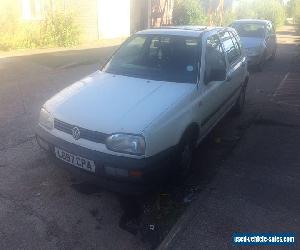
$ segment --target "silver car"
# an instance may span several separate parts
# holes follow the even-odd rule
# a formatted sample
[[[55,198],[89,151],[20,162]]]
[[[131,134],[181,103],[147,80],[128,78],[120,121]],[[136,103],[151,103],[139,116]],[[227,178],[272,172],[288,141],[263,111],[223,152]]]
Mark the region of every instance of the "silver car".
[[[242,44],[246,52],[247,57],[249,66],[255,66],[260,72],[263,66],[266,61],[270,59],[274,59],[276,55],[277,45],[277,40],[275,30],[273,25],[271,21],[266,20],[250,19],[235,20],[230,26],[236,29],[241,39]]]

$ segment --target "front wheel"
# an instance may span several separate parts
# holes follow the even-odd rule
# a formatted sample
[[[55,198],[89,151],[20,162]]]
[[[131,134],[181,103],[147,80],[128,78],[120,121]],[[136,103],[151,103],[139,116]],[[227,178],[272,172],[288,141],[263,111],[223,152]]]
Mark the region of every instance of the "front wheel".
[[[233,110],[234,112],[234,114],[239,115],[241,114],[243,110],[245,105],[246,93],[246,88],[247,84],[243,84],[243,86],[242,86],[240,94],[236,103]]]
[[[192,166],[194,153],[196,148],[196,144],[192,137],[184,137],[180,144],[178,148],[178,156],[176,164],[177,164],[177,171],[176,175],[178,182],[181,182],[185,180],[190,174],[192,170]]]

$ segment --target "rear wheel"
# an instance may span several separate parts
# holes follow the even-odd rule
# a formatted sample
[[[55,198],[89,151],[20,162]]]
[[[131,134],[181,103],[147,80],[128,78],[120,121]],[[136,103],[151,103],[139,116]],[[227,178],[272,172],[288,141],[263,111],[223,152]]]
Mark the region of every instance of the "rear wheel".
[[[274,49],[274,50],[271,57],[270,56],[270,60],[274,60],[276,56],[277,50],[278,49]]]
[[[258,72],[262,72],[263,71],[263,67],[265,62],[264,58],[256,65],[256,69]]]

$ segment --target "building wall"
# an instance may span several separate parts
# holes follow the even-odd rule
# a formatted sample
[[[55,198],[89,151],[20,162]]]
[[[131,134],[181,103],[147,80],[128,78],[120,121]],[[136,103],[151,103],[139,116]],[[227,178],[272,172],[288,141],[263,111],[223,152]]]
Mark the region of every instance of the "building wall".
[[[74,18],[76,22],[81,28],[83,40],[90,41],[101,39],[107,39],[112,38],[125,37],[130,35],[130,0],[90,0],[86,1],[80,0],[61,0],[63,5],[62,7],[66,9],[74,11]]]
[[[57,11],[64,11],[72,13],[75,21],[79,26],[82,34],[82,41],[94,41],[100,39],[126,37],[135,32],[150,27],[151,21],[151,0],[0,0],[0,14],[1,14],[1,10],[13,9],[21,21],[39,21],[45,18],[47,13]]]
[[[146,29],[150,27],[151,19],[151,0],[131,0],[131,33],[134,33],[141,30]]]
[[[82,35],[82,41],[93,41],[99,39],[98,24],[98,0],[90,0],[86,1],[78,0],[54,0],[55,4],[56,4],[55,8],[73,12],[73,18],[74,16],[75,23],[79,25]]]
[[[10,18],[8,17],[12,18],[11,15],[12,15],[16,18],[20,18],[22,14],[21,1],[22,0],[0,0],[0,21],[6,21],[3,19]]]
[[[98,24],[99,38],[109,38],[126,37],[130,35],[130,0],[98,0]]]

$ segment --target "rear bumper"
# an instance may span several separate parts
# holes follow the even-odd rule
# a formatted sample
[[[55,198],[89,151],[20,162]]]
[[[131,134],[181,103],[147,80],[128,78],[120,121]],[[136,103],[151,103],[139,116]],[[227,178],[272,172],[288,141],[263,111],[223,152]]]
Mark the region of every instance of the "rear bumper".
[[[36,130],[36,136],[38,144],[56,159],[53,148],[58,147],[70,153],[86,158],[95,162],[96,170],[94,174],[63,162],[57,159],[58,162],[65,166],[75,174],[92,182],[95,182],[106,189],[119,193],[134,194],[141,194],[154,189],[164,181],[166,176],[170,174],[172,164],[176,151],[176,147],[170,148],[154,156],[141,159],[137,159],[112,155],[88,149],[66,141],[54,136],[42,128],[38,126]],[[129,173],[127,175],[123,173]]]

